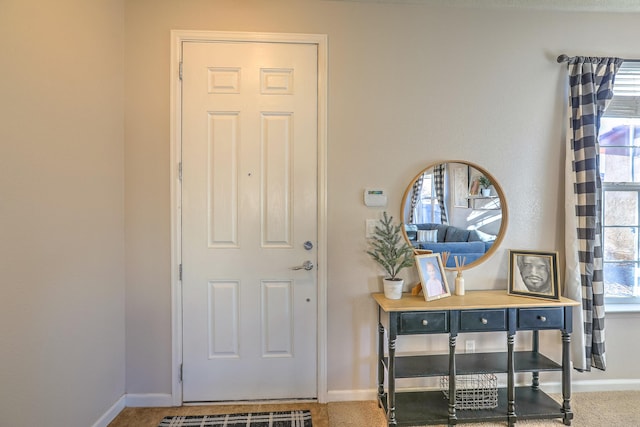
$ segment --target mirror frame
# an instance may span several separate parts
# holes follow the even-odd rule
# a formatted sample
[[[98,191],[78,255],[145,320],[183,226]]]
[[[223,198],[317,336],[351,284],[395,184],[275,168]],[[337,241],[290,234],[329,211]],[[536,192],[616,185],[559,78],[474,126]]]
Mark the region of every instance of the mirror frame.
[[[459,269],[466,270],[477,266],[488,260],[496,251],[500,245],[506,233],[508,222],[508,209],[505,195],[503,189],[493,175],[492,175],[484,168],[472,162],[461,160],[449,160],[434,162],[428,165],[412,178],[403,195],[400,213],[400,217],[403,225],[402,229],[403,237],[408,244],[412,245],[410,240],[407,234],[404,220],[405,218],[405,210],[407,199],[410,195],[414,182],[428,170],[438,165],[442,164],[457,163],[466,165],[475,169],[490,179],[495,190],[500,200],[501,211],[502,215],[500,229],[493,244],[483,256]],[[414,253],[418,254],[423,253],[418,249],[414,249]],[[448,270],[456,270],[456,267],[444,267]]]

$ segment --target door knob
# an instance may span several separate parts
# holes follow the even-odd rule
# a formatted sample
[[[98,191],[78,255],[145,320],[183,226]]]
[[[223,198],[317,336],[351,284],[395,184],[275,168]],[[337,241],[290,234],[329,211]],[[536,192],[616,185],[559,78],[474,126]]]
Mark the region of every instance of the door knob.
[[[314,268],[314,264],[309,260],[305,261],[304,261],[302,265],[293,267],[291,267],[291,270],[299,270],[303,269],[309,271],[313,269]]]

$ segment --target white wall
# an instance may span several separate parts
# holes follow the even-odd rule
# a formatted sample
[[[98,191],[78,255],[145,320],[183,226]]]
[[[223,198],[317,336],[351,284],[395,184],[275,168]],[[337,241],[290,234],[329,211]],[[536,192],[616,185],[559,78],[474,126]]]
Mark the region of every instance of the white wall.
[[[0,4],[0,393],[0,425],[15,426],[87,427],[93,425],[123,396],[125,388],[124,235],[123,81],[124,2],[120,0],[61,0],[54,2],[27,0],[3,0]]]
[[[424,4],[392,4],[306,0],[239,1],[171,0],[142,0],[126,2],[126,62],[127,379],[129,393],[171,393],[169,152],[169,38],[171,29],[268,32],[320,33],[329,35],[328,221],[329,284],[328,391],[373,390],[375,382],[375,307],[368,293],[381,289],[377,269],[365,253],[364,225],[367,218],[378,218],[382,210],[367,208],[362,203],[362,189],[377,185],[389,190],[389,211],[398,216],[404,187],[427,163],[449,159],[465,159],[485,167],[500,181],[506,194],[511,215],[504,243],[490,261],[465,274],[468,289],[507,288],[507,249],[563,250],[563,202],[562,183],[564,122],[563,91],[566,67],[555,62],[556,55],[617,55],[627,58],[640,58],[638,14],[580,13],[435,7]],[[575,379],[640,379],[640,370],[621,333],[640,326],[638,317],[618,315],[608,320],[610,370],[604,373],[582,374]],[[544,345],[558,337],[545,334]],[[428,346],[424,338],[411,346]]]

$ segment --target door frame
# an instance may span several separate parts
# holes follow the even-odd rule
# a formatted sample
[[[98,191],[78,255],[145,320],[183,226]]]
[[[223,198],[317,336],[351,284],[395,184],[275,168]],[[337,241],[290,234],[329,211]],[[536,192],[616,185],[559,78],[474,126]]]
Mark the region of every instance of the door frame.
[[[327,52],[328,42],[327,35],[313,34],[264,33],[242,32],[194,31],[171,30],[170,95],[170,173],[171,205],[171,311],[172,333],[172,360],[171,369],[172,401],[175,406],[182,405],[183,399],[181,373],[183,360],[182,290],[180,274],[182,259],[182,212],[181,205],[182,195],[181,176],[182,128],[182,90],[180,78],[183,42],[262,42],[296,44],[313,44],[317,45],[318,65],[318,103],[317,110],[318,122],[317,133],[318,167],[317,182],[318,187],[317,198],[318,227],[317,246],[317,368],[317,398],[320,403],[327,402],[327,155],[327,79],[328,73]]]

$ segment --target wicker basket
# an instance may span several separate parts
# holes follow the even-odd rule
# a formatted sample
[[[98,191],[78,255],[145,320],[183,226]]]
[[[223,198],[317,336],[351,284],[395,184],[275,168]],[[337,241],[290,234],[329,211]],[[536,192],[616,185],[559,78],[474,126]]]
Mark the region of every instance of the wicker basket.
[[[493,374],[475,374],[473,375],[464,375],[456,376],[456,409],[466,410],[467,409],[473,410],[497,408],[498,402],[497,376]],[[449,376],[442,376],[440,379],[440,386],[445,396],[449,398]]]

